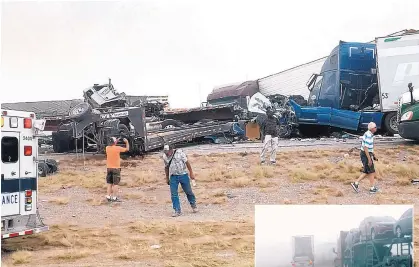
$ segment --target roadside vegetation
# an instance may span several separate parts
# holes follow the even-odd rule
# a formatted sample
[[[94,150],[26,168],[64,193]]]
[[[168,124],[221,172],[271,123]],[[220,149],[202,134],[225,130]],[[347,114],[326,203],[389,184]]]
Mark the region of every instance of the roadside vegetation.
[[[109,263],[113,266],[141,266],[148,262],[153,266],[241,266],[254,266],[254,233],[253,204],[407,204],[418,203],[418,188],[411,185],[410,180],[419,177],[419,147],[399,146],[392,148],[381,148],[376,151],[379,161],[375,163],[378,174],[378,184],[384,191],[372,196],[366,193],[355,194],[348,185],[360,175],[359,149],[279,152],[276,166],[259,165],[258,153],[231,153],[202,155],[190,154],[189,159],[196,175],[197,185],[194,190],[200,206],[205,207],[206,211],[194,217],[188,215],[174,219],[161,213],[166,210],[170,212],[171,203],[161,161],[158,155],[150,155],[142,159],[131,159],[124,161],[121,188],[123,199],[127,202],[111,210],[115,212],[125,212],[129,215],[146,212],[152,214],[149,220],[137,219],[133,216],[121,217],[117,220],[110,220],[105,225],[98,226],[94,217],[102,211],[110,211],[103,197],[105,188],[105,161],[103,156],[91,156],[84,162],[70,156],[60,161],[60,173],[40,179],[39,185],[46,207],[41,211],[47,223],[49,219],[55,219],[49,232],[23,238],[10,239],[3,244],[13,252],[1,259],[4,266],[38,266],[60,264],[87,266],[96,266],[97,262]],[[85,223],[82,217],[77,215],[77,208],[89,213],[95,223]],[[66,213],[75,214],[74,224],[70,224],[68,220],[60,219]],[[419,255],[419,235],[415,235],[415,255]],[[419,233],[419,213],[415,215],[415,232]],[[366,188],[369,182],[365,181],[361,186]]]

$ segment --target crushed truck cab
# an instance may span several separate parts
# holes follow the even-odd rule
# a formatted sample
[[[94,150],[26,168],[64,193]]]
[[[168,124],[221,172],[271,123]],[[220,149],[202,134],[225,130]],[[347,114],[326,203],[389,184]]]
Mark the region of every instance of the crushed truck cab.
[[[398,106],[398,119],[399,123],[398,127],[400,136],[406,139],[419,140],[419,89],[414,89],[414,84],[409,84],[409,92],[404,93],[399,99]]]
[[[299,125],[314,125],[332,127],[354,131],[360,131],[366,129],[369,122],[375,122],[378,129],[385,133],[394,134],[398,132],[397,109],[398,98],[402,94],[409,83],[419,84],[419,50],[417,45],[419,34],[405,34],[400,36],[376,38],[375,43],[341,42],[333,50],[325,61],[319,74],[313,74],[306,84],[310,92],[307,106],[301,106],[291,100]]]
[[[38,158],[38,143],[37,132],[42,131],[45,125],[45,120],[36,120],[35,113],[9,110],[1,110],[1,198],[2,202],[1,211],[1,235],[2,239],[32,234],[46,231],[50,228],[43,224],[39,216],[38,209],[38,170],[37,166]]]

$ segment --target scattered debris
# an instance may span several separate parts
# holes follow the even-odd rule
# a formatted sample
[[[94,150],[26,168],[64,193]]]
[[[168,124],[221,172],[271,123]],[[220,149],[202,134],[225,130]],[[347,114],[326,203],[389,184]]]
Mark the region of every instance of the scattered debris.
[[[155,244],[157,245],[153,245],[152,244],[151,249],[160,249],[161,247],[161,245]]]
[[[46,159],[38,162],[38,173],[40,177],[45,177],[48,175],[50,175],[56,173],[58,170],[58,161],[57,161],[53,159]]]
[[[237,197],[232,194],[232,193],[228,193],[226,194],[227,198],[231,198],[229,199],[234,198]]]
[[[246,157],[248,154],[248,152],[240,152],[239,155],[243,157]]]

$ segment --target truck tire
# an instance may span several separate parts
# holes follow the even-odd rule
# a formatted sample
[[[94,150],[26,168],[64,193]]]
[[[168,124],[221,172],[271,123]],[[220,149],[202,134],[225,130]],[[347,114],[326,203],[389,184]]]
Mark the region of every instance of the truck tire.
[[[161,123],[162,129],[169,129],[177,127],[181,127],[182,125],[182,123],[176,120],[171,119],[167,119],[165,120]]]
[[[123,124],[119,124],[118,126],[118,130],[121,135],[122,136],[126,137],[127,135],[128,137],[130,132],[127,126]]]
[[[390,134],[391,135],[397,134],[398,132],[398,131],[397,112],[391,112],[386,115],[384,121],[384,125],[386,132]]]
[[[47,175],[50,171],[48,165],[44,162],[39,162],[38,165],[38,175],[41,177],[46,177]]]
[[[87,117],[92,111],[92,109],[90,105],[88,103],[84,102],[72,107],[69,111],[69,118],[72,120],[77,121],[81,121]]]
[[[52,159],[46,159],[45,163],[47,164],[49,168],[51,173],[54,173],[58,171],[58,164],[56,160]]]

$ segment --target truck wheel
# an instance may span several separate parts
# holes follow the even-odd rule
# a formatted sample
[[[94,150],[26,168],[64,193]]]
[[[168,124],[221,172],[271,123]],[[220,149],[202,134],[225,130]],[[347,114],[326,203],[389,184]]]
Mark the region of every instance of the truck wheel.
[[[46,177],[49,172],[49,168],[48,165],[44,162],[39,162],[38,165],[38,175],[41,177]]]
[[[129,130],[127,126],[123,124],[119,124],[118,127],[119,133],[124,136],[129,136],[130,131]]]
[[[92,112],[92,108],[91,107],[88,103],[84,102],[77,105],[70,109],[69,114],[69,118],[72,120],[78,121],[82,121],[84,119]]]
[[[397,114],[398,113],[392,112],[388,114],[387,114],[384,121],[385,130],[390,134],[393,135],[398,133],[398,127]]]

